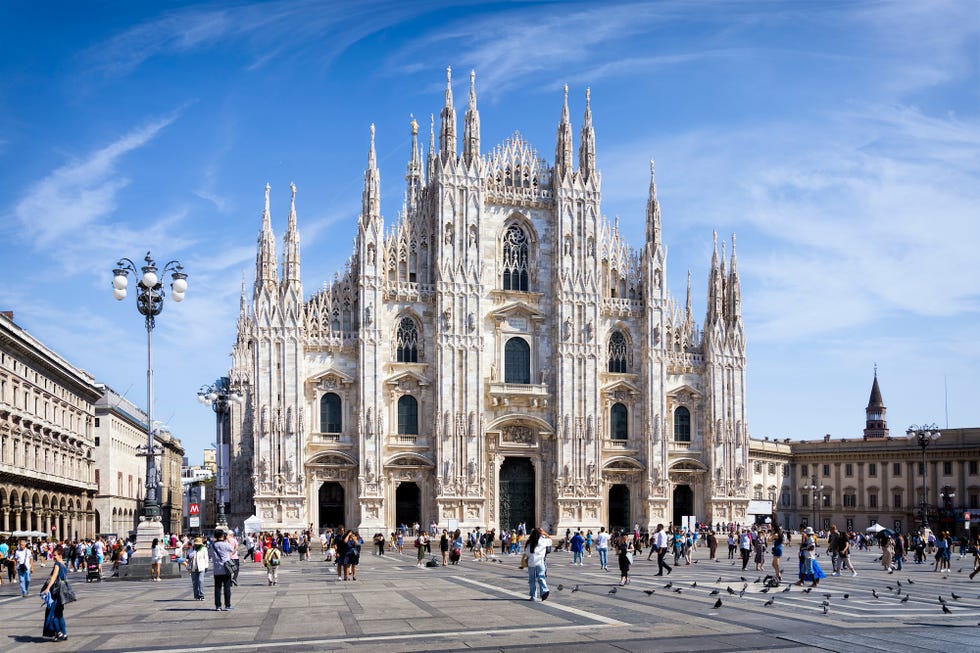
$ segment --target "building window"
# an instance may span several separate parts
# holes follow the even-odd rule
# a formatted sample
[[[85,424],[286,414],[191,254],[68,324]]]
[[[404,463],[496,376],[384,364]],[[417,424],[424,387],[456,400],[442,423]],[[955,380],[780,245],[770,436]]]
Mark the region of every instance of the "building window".
[[[805,477],[809,475],[809,471],[808,466],[807,464],[803,464],[802,466],[801,464],[801,476]]]
[[[529,267],[529,242],[525,231],[515,224],[507,228],[503,238],[503,259],[502,263],[503,271],[502,286],[504,290],[523,291],[528,291]]]
[[[877,493],[870,492],[868,496],[868,505],[869,509],[876,509],[878,506],[878,497]]]
[[[803,493],[801,497],[801,506],[806,508],[809,504],[809,498],[808,493]]]
[[[787,464],[783,464],[783,475],[785,476],[789,476],[790,472],[790,466],[787,462]]]
[[[758,474],[762,473],[762,465],[761,461],[755,461],[754,464],[754,473]]]
[[[831,505],[831,496],[830,494],[826,494],[822,496],[823,502],[823,506],[826,507],[830,507]]]
[[[624,440],[628,439],[628,411],[625,405],[621,403],[616,403],[612,405],[610,413],[610,438],[616,440]]]
[[[943,461],[943,475],[948,476],[952,475],[952,462],[948,461]]]
[[[896,477],[902,477],[902,467],[901,463],[893,463],[892,475]]]
[[[626,338],[621,331],[614,331],[609,338],[608,353],[608,371],[611,373],[628,373],[629,346]]]
[[[842,498],[843,498],[843,506],[846,508],[852,508],[856,507],[856,495],[852,494],[844,494]]]
[[[970,460],[968,466],[970,476],[971,475],[978,475],[978,462],[975,460]]]
[[[876,463],[869,463],[868,466],[868,476],[871,477],[876,477],[877,475],[877,467]]]
[[[902,495],[899,493],[895,493],[893,497],[893,508],[897,509],[902,508]]]
[[[769,463],[767,467],[769,475],[770,474],[775,474],[776,472],[776,464],[774,463]]]
[[[853,476],[853,464],[849,463],[845,463],[845,476],[849,477]]]
[[[788,491],[784,491],[781,496],[781,504],[785,507],[790,506],[791,502],[791,496]]]
[[[396,334],[396,361],[401,362],[414,363],[418,361],[419,340],[418,329],[413,319],[407,317],[401,319]]]
[[[505,349],[505,383],[526,384],[530,384],[530,347],[525,339],[517,337],[513,337],[506,342]]]
[[[407,435],[418,435],[418,403],[416,398],[410,395],[404,395],[398,399],[398,434]]]
[[[100,418],[98,417],[96,417],[94,421],[95,421],[95,424],[94,424],[96,428],[100,427]]]
[[[825,478],[830,476],[830,465],[826,464],[824,464],[822,468],[822,474]]]
[[[320,404],[320,424],[321,432],[326,433],[340,433],[342,430],[342,405],[341,398],[335,393],[326,393],[321,397]]]
[[[917,475],[922,476],[924,472],[924,468],[923,463],[919,462],[918,464],[917,462]]]
[[[676,409],[674,415],[674,440],[678,442],[691,442],[691,420],[689,410],[685,407],[681,406]]]
[[[977,509],[980,504],[980,494],[972,491],[969,495],[969,509]]]

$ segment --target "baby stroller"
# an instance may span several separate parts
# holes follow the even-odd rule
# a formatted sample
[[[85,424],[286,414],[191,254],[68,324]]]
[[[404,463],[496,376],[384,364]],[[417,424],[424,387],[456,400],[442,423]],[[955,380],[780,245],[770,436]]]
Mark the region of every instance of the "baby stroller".
[[[92,554],[86,558],[86,582],[97,581],[101,582],[102,578],[99,569],[98,560],[96,555]]]

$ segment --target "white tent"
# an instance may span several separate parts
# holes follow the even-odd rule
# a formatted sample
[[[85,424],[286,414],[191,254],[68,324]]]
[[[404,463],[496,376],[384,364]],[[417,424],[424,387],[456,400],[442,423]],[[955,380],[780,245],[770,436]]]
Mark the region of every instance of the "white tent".
[[[873,533],[878,533],[886,528],[880,524],[877,523],[870,526],[866,529],[866,532]]]
[[[262,531],[262,520],[255,515],[253,515],[244,521],[244,531],[247,533],[256,533]]]

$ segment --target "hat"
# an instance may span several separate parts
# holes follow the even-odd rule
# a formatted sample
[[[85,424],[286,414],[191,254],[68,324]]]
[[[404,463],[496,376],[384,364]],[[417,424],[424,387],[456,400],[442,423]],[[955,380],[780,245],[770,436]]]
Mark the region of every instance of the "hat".
[[[812,527],[806,527],[806,528],[804,531],[805,534],[810,535],[814,534],[814,531]]]
[[[198,537],[193,540],[193,545],[196,546],[202,546],[204,543],[202,539],[203,538]]]

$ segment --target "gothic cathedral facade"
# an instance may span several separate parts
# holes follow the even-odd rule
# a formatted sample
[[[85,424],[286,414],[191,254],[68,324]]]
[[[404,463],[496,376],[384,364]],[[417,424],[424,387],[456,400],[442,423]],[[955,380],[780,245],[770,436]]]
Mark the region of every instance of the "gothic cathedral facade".
[[[243,292],[230,378],[247,398],[232,417],[232,516],[243,520],[253,509],[267,528],[319,529],[340,524],[372,532],[410,523],[511,528],[522,522],[553,528],[651,526],[693,516],[705,522],[745,522],[749,493],[749,439],[745,416],[745,345],[734,237],[730,257],[716,243],[709,274],[707,311],[703,326],[694,324],[689,276],[684,306],[666,290],[666,256],[652,163],[643,249],[634,250],[600,211],[601,185],[588,92],[576,161],[566,88],[552,165],[516,133],[487,153],[481,153],[480,122],[472,73],[459,153],[450,71],[437,131],[434,118],[424,156],[414,119],[404,209],[387,229],[381,214],[373,126],[354,251],[343,271],[308,298],[303,295],[294,186],[279,268],[267,186],[251,303]]]

